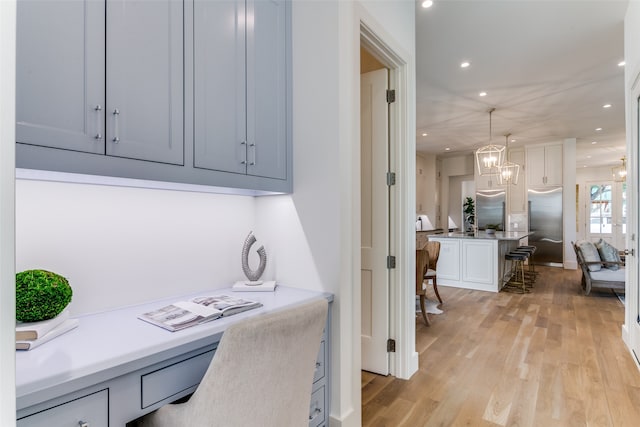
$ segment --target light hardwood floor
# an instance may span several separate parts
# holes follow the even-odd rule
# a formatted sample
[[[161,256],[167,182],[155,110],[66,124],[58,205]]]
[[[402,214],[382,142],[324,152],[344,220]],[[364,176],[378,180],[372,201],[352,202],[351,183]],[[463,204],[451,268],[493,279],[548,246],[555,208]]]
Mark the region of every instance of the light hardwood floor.
[[[416,325],[416,348],[420,355],[420,370],[408,381],[362,372],[363,426],[563,426],[640,426],[640,373],[621,338],[621,326],[624,321],[624,306],[611,291],[593,292],[588,296],[583,296],[579,284],[579,272],[542,266],[536,286],[531,294],[491,293],[439,286],[445,314],[431,315],[432,325],[427,328],[418,317]]]

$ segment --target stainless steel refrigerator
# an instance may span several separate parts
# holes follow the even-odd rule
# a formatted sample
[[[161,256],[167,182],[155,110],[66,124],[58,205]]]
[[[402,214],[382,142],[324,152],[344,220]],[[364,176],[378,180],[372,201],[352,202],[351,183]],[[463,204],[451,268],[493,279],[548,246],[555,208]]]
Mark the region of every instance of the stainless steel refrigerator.
[[[500,230],[504,230],[505,224],[505,190],[478,190],[476,193],[476,224],[479,230],[484,230],[488,224],[500,224]]]
[[[554,188],[550,189],[528,190],[529,215],[529,230],[534,232],[528,239],[530,245],[536,246],[537,249],[534,256],[534,260],[535,264],[557,266],[561,267],[563,264],[563,219],[562,188]]]

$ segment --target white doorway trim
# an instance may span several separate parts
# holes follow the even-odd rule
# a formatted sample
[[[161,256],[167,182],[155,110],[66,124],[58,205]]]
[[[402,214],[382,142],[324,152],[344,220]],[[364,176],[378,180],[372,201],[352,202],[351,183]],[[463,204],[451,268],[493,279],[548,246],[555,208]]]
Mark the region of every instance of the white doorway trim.
[[[407,113],[415,103],[414,91],[409,86],[408,72],[413,66],[413,57],[394,47],[391,38],[372,21],[361,15],[360,22],[360,43],[385,66],[389,69],[389,88],[396,91],[396,101],[390,105],[389,120],[389,157],[390,171],[396,173],[396,185],[390,188],[390,255],[396,256],[396,268],[390,270],[389,315],[389,336],[396,341],[396,352],[390,354],[390,374],[399,378],[407,379],[418,370],[418,355],[415,349],[415,259],[415,236],[407,230],[414,230],[415,202],[415,127]]]

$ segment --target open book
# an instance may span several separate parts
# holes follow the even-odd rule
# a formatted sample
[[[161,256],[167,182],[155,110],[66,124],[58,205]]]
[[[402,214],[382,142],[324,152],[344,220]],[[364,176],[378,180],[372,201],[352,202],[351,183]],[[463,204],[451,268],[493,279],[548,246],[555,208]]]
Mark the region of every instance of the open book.
[[[250,300],[237,298],[226,295],[218,295],[214,296],[207,296],[197,297],[187,301],[180,301],[153,311],[141,314],[137,318],[171,331],[176,331],[213,320],[223,316],[229,316],[244,311],[262,306],[259,302]]]

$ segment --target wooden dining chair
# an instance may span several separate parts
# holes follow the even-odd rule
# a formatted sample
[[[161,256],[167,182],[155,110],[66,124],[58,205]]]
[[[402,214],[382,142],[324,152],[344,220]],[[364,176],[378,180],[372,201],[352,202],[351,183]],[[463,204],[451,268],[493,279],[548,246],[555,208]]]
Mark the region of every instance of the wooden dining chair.
[[[443,304],[443,301],[439,294],[437,284],[437,274],[436,270],[437,264],[439,257],[440,248],[441,244],[439,241],[428,241],[424,247],[425,250],[427,250],[429,258],[428,269],[424,275],[424,279],[427,283],[431,283],[433,286],[435,294],[439,302]]]
[[[426,325],[430,327],[430,321],[425,306],[426,290],[424,277],[427,271],[429,263],[429,254],[427,250],[423,249],[418,249],[416,252],[416,294],[419,298],[420,306],[422,317]]]

